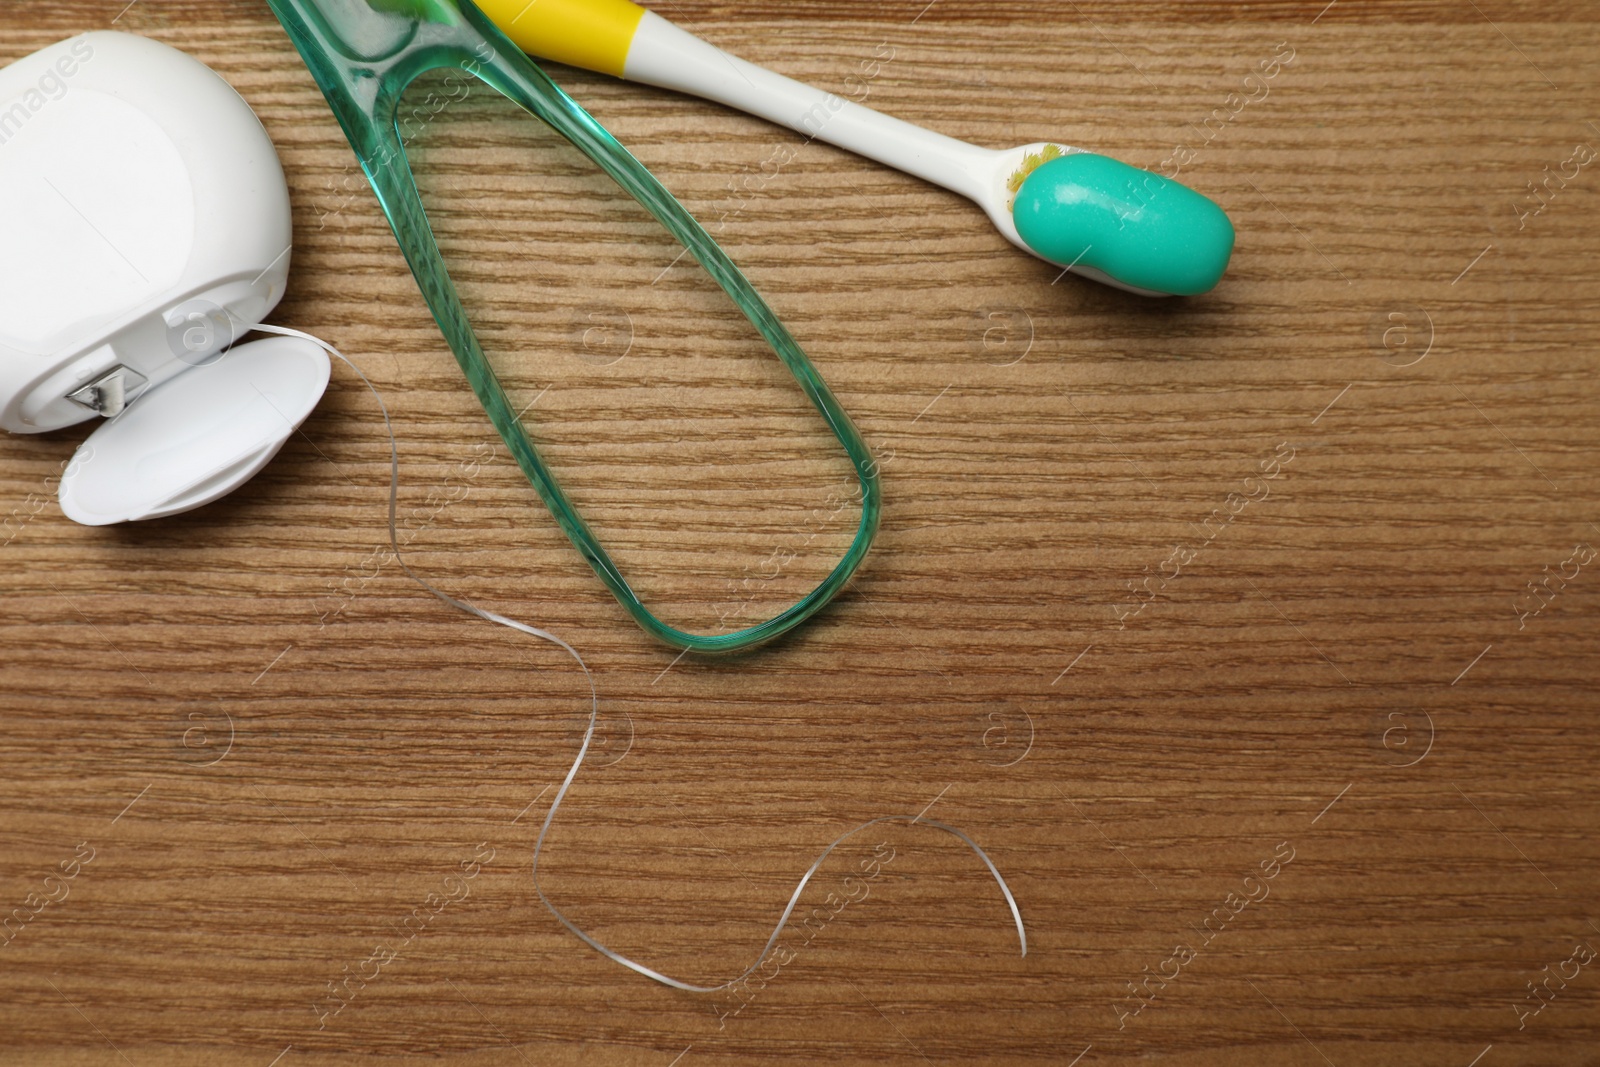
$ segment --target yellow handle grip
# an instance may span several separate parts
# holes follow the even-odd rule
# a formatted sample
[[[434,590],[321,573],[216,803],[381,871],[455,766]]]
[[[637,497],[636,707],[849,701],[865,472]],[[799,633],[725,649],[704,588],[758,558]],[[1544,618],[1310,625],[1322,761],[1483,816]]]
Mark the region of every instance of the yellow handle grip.
[[[476,0],[477,5],[518,47],[535,56],[618,77],[623,75],[628,53],[645,9],[627,0]]]

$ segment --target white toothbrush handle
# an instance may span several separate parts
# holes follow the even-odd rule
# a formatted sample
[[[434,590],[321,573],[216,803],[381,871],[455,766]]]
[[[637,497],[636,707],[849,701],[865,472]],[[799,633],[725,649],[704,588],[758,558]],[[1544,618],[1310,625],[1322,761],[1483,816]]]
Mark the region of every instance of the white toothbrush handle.
[[[990,194],[1000,153],[926,130],[757,66],[729,54],[649,11],[644,14],[627,56],[624,78],[722,103],[879,162],[981,202]]]

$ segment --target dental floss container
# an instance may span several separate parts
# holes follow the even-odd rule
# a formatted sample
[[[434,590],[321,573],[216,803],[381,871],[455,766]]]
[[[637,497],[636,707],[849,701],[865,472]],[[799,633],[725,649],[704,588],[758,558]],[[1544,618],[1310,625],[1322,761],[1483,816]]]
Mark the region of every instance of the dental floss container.
[[[19,434],[50,431],[99,417],[106,419],[84,442],[61,478],[59,497],[64,514],[81,524],[98,525],[177,514],[216,500],[251,479],[275,454],[320,401],[329,379],[329,360],[322,348],[297,338],[277,337],[229,347],[276,306],[286,289],[292,233],[288,188],[273,145],[250,106],[215,72],[182,52],[144,37],[97,31],[63,41],[0,69],[0,427]]]

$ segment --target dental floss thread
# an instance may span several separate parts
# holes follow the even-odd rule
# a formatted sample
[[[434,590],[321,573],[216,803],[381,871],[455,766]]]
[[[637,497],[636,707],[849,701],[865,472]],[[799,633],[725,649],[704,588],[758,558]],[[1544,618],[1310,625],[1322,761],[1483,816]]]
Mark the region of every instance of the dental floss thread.
[[[350,368],[374,396],[382,413],[391,448],[391,473],[388,509],[391,547],[399,564],[408,576],[446,604],[475,617],[522,632],[566,650],[583,671],[591,693],[590,718],[579,749],[547,813],[535,844],[531,868],[535,889],[542,903],[564,927],[605,957],[637,973],[672,988],[694,993],[715,993],[730,988],[757,970],[773,950],[809,881],[835,849],[855,835],[877,824],[896,823],[926,827],[955,836],[979,857],[998,884],[1015,924],[1022,957],[1027,953],[1026,932],[1018,905],[1008,885],[987,853],[966,833],[946,823],[909,815],[882,816],[862,823],[831,842],[817,857],[799,881],[768,940],[753,964],[735,978],[716,986],[702,986],[672,978],[612,950],[569,920],[544,893],[538,877],[538,866],[545,840],[567,791],[573,783],[587,753],[598,719],[598,695],[593,675],[579,652],[556,634],[486,610],[442,592],[413,571],[402,557],[397,535],[398,445],[389,413],[381,394],[357,365],[332,345],[303,331],[258,323],[234,335],[239,338],[252,331],[297,338],[316,344]]]

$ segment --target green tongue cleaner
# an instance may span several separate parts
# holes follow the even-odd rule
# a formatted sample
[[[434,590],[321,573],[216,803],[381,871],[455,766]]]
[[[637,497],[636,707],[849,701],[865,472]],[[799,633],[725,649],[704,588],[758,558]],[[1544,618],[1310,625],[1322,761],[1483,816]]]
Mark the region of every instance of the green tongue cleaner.
[[[567,536],[621,605],[647,633],[674,647],[701,653],[733,653],[781,636],[812,618],[845,587],[868,553],[879,520],[881,493],[877,459],[798,343],[717,242],[637,159],[525,56],[474,4],[443,0],[268,0],[324,93],[363,166],[422,292],[464,375],[511,454]],[[402,95],[417,77],[431,70],[462,70],[501,94],[571,142],[626,193],[645,207],[724,291],[766,341],[849,457],[861,488],[860,521],[850,547],[821,582],[779,614],[732,632],[694,633],[667,624],[642,601],[545,462],[484,352],[436,241],[399,134],[398,119]]]
[[[1012,183],[1018,183],[1012,212],[1018,233],[1033,251],[1056,264],[1090,266],[1128,288],[1175,295],[1195,295],[1209,291],[1219,282],[1228,264],[1235,241],[1234,228],[1219,205],[1179,183],[1095,153],[1050,153],[1049,149],[1030,157]]]

